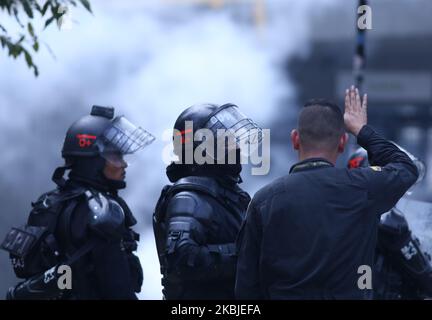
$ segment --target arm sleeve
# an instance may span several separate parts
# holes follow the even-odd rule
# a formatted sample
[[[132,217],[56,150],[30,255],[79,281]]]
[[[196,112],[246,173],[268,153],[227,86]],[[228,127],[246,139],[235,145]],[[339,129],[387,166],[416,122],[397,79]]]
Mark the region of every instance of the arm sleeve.
[[[91,269],[93,269],[91,277],[79,277],[85,281],[92,281],[82,287],[85,288],[93,285],[96,289],[101,299],[126,300],[136,300],[137,298],[134,292],[129,265],[125,251],[121,249],[120,240],[117,239],[112,241],[100,237],[91,230],[88,226],[88,220],[89,210],[86,202],[84,202],[77,207],[71,218],[71,239],[74,244],[74,246],[78,248],[88,241],[94,241],[96,246],[89,252],[85,261],[92,264]],[[90,269],[83,261],[76,265],[80,268]],[[86,271],[80,270],[76,272],[85,273]]]
[[[254,205],[254,201],[252,201],[248,208],[246,221],[244,223],[238,239],[238,258],[235,290],[236,298],[247,300],[263,299],[264,297],[261,290],[259,272],[260,249],[261,245],[262,231],[260,220],[258,216],[258,212]]]
[[[167,224],[168,226],[166,244],[166,253],[168,272],[175,273],[183,279],[188,280],[199,280],[204,279],[208,280],[222,278],[234,277],[236,264],[235,243],[215,244],[208,244],[206,235],[208,226],[211,222],[212,209],[208,203],[201,201],[192,195],[179,193],[171,199],[167,209]]]
[[[382,137],[369,126],[365,125],[361,130],[357,138],[358,144],[367,150],[370,166],[372,167],[350,170],[353,177],[357,178],[364,186],[368,191],[368,196],[371,208],[379,214],[386,212],[396,205],[397,202],[416,181],[418,177],[418,173],[417,168],[405,152],[401,151],[397,146]]]

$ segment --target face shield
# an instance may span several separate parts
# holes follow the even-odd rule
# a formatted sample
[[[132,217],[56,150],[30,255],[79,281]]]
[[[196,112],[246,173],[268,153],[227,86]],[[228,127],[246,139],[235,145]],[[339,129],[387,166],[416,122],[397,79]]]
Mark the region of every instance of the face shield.
[[[99,148],[101,156],[115,166],[120,167],[124,166],[126,162],[124,156],[132,154],[141,149],[151,144],[156,139],[153,135],[140,127],[137,127],[123,116],[115,118],[104,132],[102,136],[98,138],[97,142],[96,142]]]
[[[212,115],[205,125],[206,128],[212,131],[216,139],[226,136],[226,133],[229,132],[229,136],[227,144],[228,150],[240,149],[242,153],[252,152],[257,149],[262,141],[262,129],[254,122],[240,111],[237,106],[228,103],[226,106],[222,106],[216,113]]]

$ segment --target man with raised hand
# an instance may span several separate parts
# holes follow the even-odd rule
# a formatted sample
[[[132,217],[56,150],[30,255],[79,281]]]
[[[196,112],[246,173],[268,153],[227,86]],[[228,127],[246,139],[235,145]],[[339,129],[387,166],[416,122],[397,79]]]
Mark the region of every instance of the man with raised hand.
[[[380,215],[391,209],[417,179],[418,173],[416,167],[407,155],[392,143],[382,137],[367,124],[367,95],[361,99],[358,90],[354,86],[346,91],[344,115],[338,106],[326,100],[315,100],[308,102],[300,112],[297,129],[292,130],[291,138],[294,149],[298,151],[300,161],[292,167],[288,174],[274,181],[257,192],[248,208],[246,221],[239,239],[239,252],[236,282],[236,297],[240,299],[371,299],[373,295],[371,283],[373,261],[376,244],[377,230]],[[335,168],[335,162],[344,149],[349,138],[345,130],[354,135],[360,145],[368,151],[371,166],[357,169]]]

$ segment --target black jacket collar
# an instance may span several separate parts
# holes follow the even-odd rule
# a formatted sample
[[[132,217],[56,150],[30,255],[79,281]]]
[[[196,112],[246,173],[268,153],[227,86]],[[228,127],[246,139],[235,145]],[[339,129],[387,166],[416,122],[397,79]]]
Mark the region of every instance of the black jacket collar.
[[[321,168],[328,167],[335,167],[332,163],[327,160],[323,158],[309,158],[295,164],[291,167],[289,173],[293,173],[303,171]]]

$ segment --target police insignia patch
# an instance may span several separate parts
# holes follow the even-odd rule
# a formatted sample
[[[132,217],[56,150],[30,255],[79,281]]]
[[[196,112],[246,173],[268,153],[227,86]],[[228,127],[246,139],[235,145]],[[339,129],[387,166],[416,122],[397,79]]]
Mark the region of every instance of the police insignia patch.
[[[377,172],[382,171],[382,168],[379,166],[370,166],[371,169],[375,171],[379,171]]]

